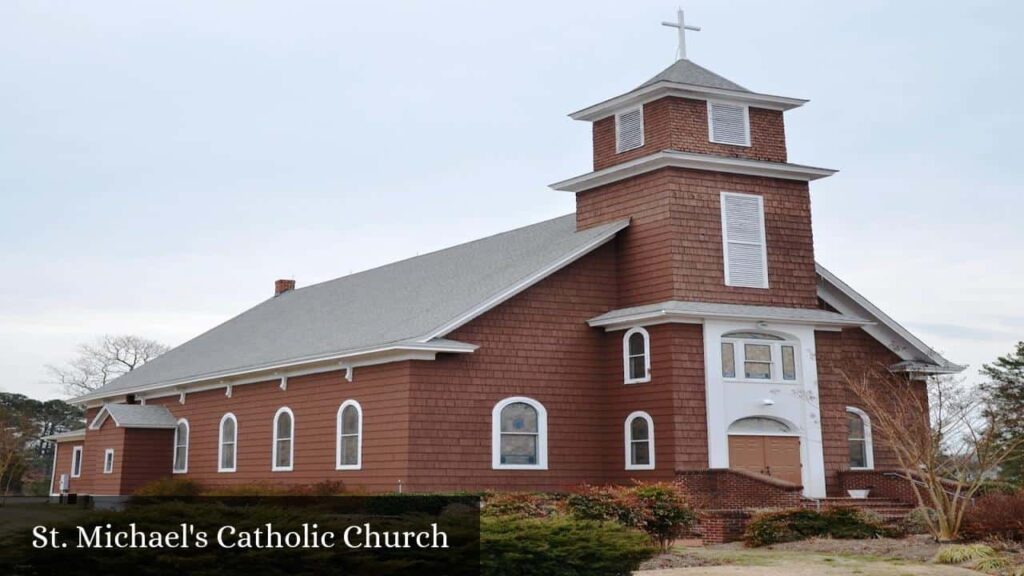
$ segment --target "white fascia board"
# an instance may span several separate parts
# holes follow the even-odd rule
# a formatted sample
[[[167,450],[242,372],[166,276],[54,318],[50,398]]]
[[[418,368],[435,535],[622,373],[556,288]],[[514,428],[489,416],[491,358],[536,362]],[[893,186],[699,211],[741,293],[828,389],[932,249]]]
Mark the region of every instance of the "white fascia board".
[[[54,434],[41,437],[40,440],[56,442],[56,443],[82,440],[85,436],[85,428],[68,432]]]
[[[730,173],[802,181],[811,181],[834,175],[837,170],[793,164],[762,161],[665,150],[626,162],[549,185],[554,190],[576,193],[612,183],[641,174],[668,167]]]
[[[423,339],[427,341],[441,337],[453,331],[537,283],[557,271],[577,260],[607,242],[619,232],[629,226],[629,219],[617,222],[604,233],[583,246],[548,266],[525,278],[437,329]]]
[[[570,114],[570,119],[593,122],[612,115],[620,109],[639,105],[668,96],[675,97],[706,100],[712,98],[733,101],[759,108],[782,111],[790,110],[806,104],[809,100],[788,97],[707,87],[662,81],[604,101]]]
[[[820,264],[816,262],[816,270],[822,281],[818,285],[818,297],[841,313],[867,316],[876,320],[875,325],[863,327],[866,332],[905,361],[925,361],[935,363],[938,370],[947,370],[939,373],[958,373],[967,367],[955,364],[947,360],[868,300]]]
[[[414,359],[419,360],[434,360],[437,353],[473,353],[478,345],[452,341],[428,342],[406,342],[354,351],[293,360],[285,362],[196,376],[178,380],[114,390],[104,395],[98,391],[69,400],[71,404],[88,406],[101,399],[160,390],[167,391],[163,395],[146,394],[147,399],[171,395],[178,395],[182,392],[194,392],[236,385],[261,382],[282,377],[337,370],[342,366],[356,367]],[[316,367],[310,365],[326,363],[327,365]],[[304,367],[312,369],[307,371],[297,370]]]
[[[671,323],[703,324],[705,320],[761,321],[813,326],[817,329],[826,330],[841,329],[845,327],[862,327],[872,323],[867,321],[854,319],[816,320],[801,318],[787,318],[770,315],[766,316],[725,312],[686,312],[662,309],[633,314],[604,318],[599,317],[589,320],[587,324],[593,327],[602,327],[608,332],[627,329],[632,327]]]

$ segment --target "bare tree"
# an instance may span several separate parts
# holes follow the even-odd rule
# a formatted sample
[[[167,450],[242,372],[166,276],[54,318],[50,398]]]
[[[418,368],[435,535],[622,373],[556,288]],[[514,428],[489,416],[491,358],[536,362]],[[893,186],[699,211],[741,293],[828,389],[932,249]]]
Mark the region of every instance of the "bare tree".
[[[24,466],[26,446],[31,430],[30,422],[21,414],[4,406],[0,406],[0,505],[5,504],[7,493],[14,478],[21,475],[19,468]]]
[[[894,373],[882,365],[856,371],[842,371],[851,390],[860,397],[872,420],[872,431],[892,452],[913,489],[919,505],[936,511],[934,517],[925,515],[930,532],[938,541],[952,541],[958,538],[964,515],[975,495],[986,480],[994,475],[1016,447],[1000,442],[1006,416],[985,410],[982,396],[958,379],[947,376],[930,378],[925,387],[903,374]]]
[[[83,344],[78,347],[78,356],[62,366],[46,366],[56,382],[69,395],[76,396],[98,389],[108,382],[152,360],[167,351],[168,347],[156,341],[133,335],[104,335],[91,344]]]

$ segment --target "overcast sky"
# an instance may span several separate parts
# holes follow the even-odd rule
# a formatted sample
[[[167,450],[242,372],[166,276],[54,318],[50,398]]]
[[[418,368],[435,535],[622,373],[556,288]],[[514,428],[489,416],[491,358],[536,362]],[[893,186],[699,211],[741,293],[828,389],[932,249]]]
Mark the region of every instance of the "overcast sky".
[[[632,89],[673,62],[676,34],[658,23],[674,17],[675,3],[662,1],[430,2],[183,1],[145,2],[6,0],[0,7],[0,387],[43,399],[60,393],[47,383],[44,365],[68,360],[77,344],[105,333],[135,333],[176,345],[270,296],[274,279],[291,276],[303,286],[573,211],[573,196],[548,189],[547,184],[588,171],[591,159],[590,128],[565,114]],[[812,99],[786,116],[791,161],[840,169],[837,176],[811,184],[816,252],[821,262],[953,361],[970,364],[969,376],[1024,337],[1024,163],[1021,159],[1024,3],[1007,0],[938,5],[933,1],[688,1],[687,20],[704,28],[688,42],[691,59],[755,91]]]

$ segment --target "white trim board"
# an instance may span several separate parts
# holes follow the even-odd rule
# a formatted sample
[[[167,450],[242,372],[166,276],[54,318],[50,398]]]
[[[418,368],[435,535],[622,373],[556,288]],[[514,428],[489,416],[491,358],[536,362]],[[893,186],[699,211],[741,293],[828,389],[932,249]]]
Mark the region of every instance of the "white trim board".
[[[612,115],[618,110],[643,104],[666,97],[674,97],[703,100],[712,99],[725,99],[764,109],[784,111],[796,108],[806,104],[809,100],[750,92],[724,89],[665,81],[661,81],[604,101],[568,115],[574,120],[593,122]]]
[[[668,150],[665,150],[549,185],[553,190],[577,193],[663,168],[678,168],[738,174],[801,181],[811,181],[834,175],[837,170],[794,164],[745,159]]]

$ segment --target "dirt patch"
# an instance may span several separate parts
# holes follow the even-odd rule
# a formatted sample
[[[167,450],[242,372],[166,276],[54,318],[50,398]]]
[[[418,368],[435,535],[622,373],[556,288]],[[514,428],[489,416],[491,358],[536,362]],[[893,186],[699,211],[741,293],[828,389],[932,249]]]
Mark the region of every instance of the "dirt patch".
[[[766,550],[772,550],[813,553],[818,554],[834,554],[876,557],[923,563],[929,562],[941,547],[928,536],[914,535],[901,539],[884,538],[857,540],[843,540],[823,538],[814,538],[803,541],[772,545],[762,548]]]
[[[651,559],[646,561],[641,565],[640,570],[664,570],[668,569],[713,566],[728,564],[726,560],[699,555],[690,551],[683,551],[679,553],[671,553],[661,554]]]

